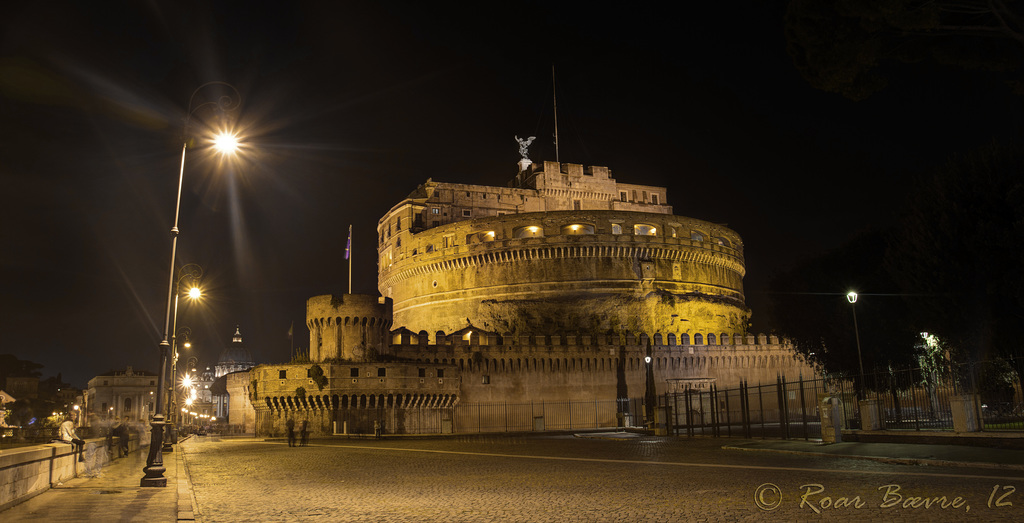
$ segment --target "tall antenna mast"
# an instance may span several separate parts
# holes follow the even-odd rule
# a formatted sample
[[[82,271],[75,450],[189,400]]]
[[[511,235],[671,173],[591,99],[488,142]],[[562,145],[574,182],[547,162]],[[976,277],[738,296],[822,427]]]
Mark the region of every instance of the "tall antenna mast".
[[[552,64],[552,87],[553,91],[554,111],[554,141],[556,156],[556,162],[560,163],[559,157],[558,140],[557,113],[557,98],[555,84],[555,68]]]

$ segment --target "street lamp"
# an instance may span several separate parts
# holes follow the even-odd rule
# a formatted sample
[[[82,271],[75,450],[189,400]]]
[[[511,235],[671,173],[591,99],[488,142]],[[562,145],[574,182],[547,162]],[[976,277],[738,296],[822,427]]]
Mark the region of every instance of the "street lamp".
[[[861,348],[859,340],[859,332],[857,324],[856,315],[855,304],[858,298],[858,294],[853,291],[849,291],[846,296],[848,301],[851,305],[851,309],[853,312],[853,317],[854,323],[856,344],[858,353],[858,358],[860,373],[860,390],[861,398],[864,399],[865,378],[862,357]]]
[[[198,87],[191,96],[184,124],[184,135],[179,174],[179,180],[173,225],[171,229],[171,247],[165,324],[162,339],[158,346],[160,354],[160,368],[158,376],[157,390],[162,392],[156,395],[156,402],[151,423],[151,442],[146,465],[143,470],[145,475],[140,481],[141,487],[165,487],[167,483],[162,455],[163,445],[163,430],[166,423],[163,401],[170,348],[169,335],[171,328],[172,302],[175,292],[175,259],[177,239],[179,234],[178,225],[186,153],[189,141],[189,125],[192,114],[204,106],[211,105],[223,112],[237,108],[240,97],[236,88],[224,82],[209,82]],[[229,88],[234,93],[234,97],[222,95],[215,101],[193,105],[197,94],[205,88],[217,85]],[[231,143],[222,138],[217,144],[221,153],[226,155]],[[235,142],[229,152],[237,151],[237,140]]]
[[[174,378],[176,374],[176,363],[178,358],[177,339],[178,334],[182,333],[185,340],[185,348],[191,347],[189,336],[192,330],[186,326],[179,330],[176,325],[179,297],[182,293],[183,287],[188,289],[187,295],[190,300],[198,300],[203,294],[197,285],[203,273],[202,267],[197,264],[186,264],[178,272],[177,291],[174,295],[171,347],[171,370],[169,383],[167,389],[167,402],[166,419],[169,425],[167,437],[163,441],[162,452],[171,452],[173,443],[177,440],[176,433],[171,418],[172,409],[175,404],[174,383]]]

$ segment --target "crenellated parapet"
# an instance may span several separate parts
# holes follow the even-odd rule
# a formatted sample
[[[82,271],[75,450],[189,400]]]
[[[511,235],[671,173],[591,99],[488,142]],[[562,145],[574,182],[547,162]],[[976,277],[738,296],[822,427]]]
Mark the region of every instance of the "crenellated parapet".
[[[306,321],[310,334],[310,359],[314,361],[323,361],[331,359],[339,359],[359,361],[375,358],[377,350],[386,343],[388,333],[392,323],[392,303],[390,299],[364,295],[344,294],[342,295],[323,295],[310,298],[307,302],[307,314]]]

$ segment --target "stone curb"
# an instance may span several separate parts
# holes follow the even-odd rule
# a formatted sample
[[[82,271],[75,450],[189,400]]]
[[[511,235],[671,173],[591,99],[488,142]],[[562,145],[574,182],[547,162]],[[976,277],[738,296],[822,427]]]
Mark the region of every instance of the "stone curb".
[[[881,463],[929,466],[968,467],[1002,470],[1015,470],[1024,471],[1024,465],[983,462],[970,462],[920,458],[903,458],[880,456],[849,455],[832,453],[762,448],[748,448],[726,445],[720,448],[727,450],[734,450],[756,452],[768,452],[784,454],[805,455],[819,457],[846,458],[876,461]]]

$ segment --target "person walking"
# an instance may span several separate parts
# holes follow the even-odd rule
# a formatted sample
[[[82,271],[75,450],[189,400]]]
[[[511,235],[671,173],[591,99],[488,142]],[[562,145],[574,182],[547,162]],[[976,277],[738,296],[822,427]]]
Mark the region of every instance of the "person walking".
[[[73,452],[77,454],[79,462],[83,462],[84,458],[82,454],[85,441],[78,437],[75,426],[75,421],[76,417],[72,414],[66,414],[64,423],[63,421],[59,428],[59,439],[64,442],[69,443],[73,445]]]
[[[295,427],[295,423],[293,419],[289,418],[286,422],[288,445],[290,447],[296,446]]]
[[[112,435],[118,439],[118,457],[123,457],[127,455],[129,450],[129,432],[128,425],[129,419],[126,415],[123,421],[119,418],[115,418],[115,425],[112,431]]]
[[[302,420],[300,428],[301,446],[307,446],[309,433],[308,430],[308,420]]]

